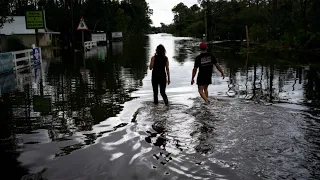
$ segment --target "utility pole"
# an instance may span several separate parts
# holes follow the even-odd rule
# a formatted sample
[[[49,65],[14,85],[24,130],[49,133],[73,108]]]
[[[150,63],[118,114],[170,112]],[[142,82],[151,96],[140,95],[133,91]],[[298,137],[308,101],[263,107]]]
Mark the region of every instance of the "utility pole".
[[[38,34],[38,28],[35,28],[36,47],[39,47],[39,34]],[[39,5],[36,6],[36,10],[39,10],[39,7],[38,7]],[[43,14],[42,14],[42,17],[43,17]],[[42,13],[43,13],[43,12]]]
[[[38,33],[38,29],[35,29],[36,43],[36,47],[39,47],[39,40]]]
[[[249,37],[248,26],[247,25],[245,26],[246,30],[246,35],[247,47],[249,50]]]
[[[198,0],[198,2],[201,8],[201,4],[203,4],[204,8],[205,15],[204,16],[205,30],[205,41],[209,40],[208,39],[207,37],[208,33],[207,28],[208,30],[207,25],[207,5],[208,1],[207,0],[203,0],[202,2],[202,0]]]
[[[110,8],[111,1],[109,0],[104,0],[105,2],[106,10],[107,14],[105,14],[105,20],[107,28],[106,29],[107,46],[108,47],[110,48],[110,52],[112,53],[112,32],[110,21],[112,13],[111,10],[112,12],[111,6]],[[108,43],[109,40],[109,45]]]
[[[205,23],[205,41],[208,41],[208,34],[207,21],[207,6],[205,9],[205,21],[204,19]]]
[[[71,26],[72,38],[72,45],[71,45],[73,52],[75,48],[75,44],[74,29],[74,19],[73,4],[73,0],[70,0],[70,4],[71,8],[70,6],[71,10],[71,22],[72,26],[71,24],[72,28]]]

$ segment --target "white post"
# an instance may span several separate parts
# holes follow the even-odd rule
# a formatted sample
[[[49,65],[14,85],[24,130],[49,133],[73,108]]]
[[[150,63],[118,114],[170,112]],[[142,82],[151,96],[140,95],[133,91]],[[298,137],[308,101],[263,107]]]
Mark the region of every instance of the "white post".
[[[39,46],[40,59],[40,63],[42,66],[42,52],[40,47]]]
[[[16,81],[16,84],[19,85],[18,77],[17,70],[17,64],[16,59],[16,55],[14,52],[12,53],[13,57],[14,64],[15,68],[14,66],[15,75],[16,79],[15,77]]]
[[[17,73],[17,66],[16,57],[16,53],[13,53],[13,59],[15,66],[15,70]]]
[[[42,85],[45,86],[45,77],[43,67],[44,69],[42,62],[42,52],[40,47],[39,46],[40,60],[40,64],[41,74],[40,74],[42,77]]]
[[[32,67],[31,60],[30,50],[29,52],[28,50],[25,54],[27,53],[28,55],[28,62],[29,60],[28,64],[29,62],[29,67]]]

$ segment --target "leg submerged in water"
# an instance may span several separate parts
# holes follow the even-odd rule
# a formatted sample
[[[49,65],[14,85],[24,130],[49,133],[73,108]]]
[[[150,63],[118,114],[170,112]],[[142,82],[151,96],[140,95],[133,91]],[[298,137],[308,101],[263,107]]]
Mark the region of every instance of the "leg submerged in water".
[[[204,99],[206,104],[209,104],[209,102],[208,98],[204,89],[205,89],[205,86],[198,86],[198,91],[201,97]]]
[[[166,82],[164,81],[165,82],[161,82],[160,85],[160,93],[163,99],[165,104],[168,105],[169,101],[168,103],[168,99],[165,91],[166,89]]]
[[[154,80],[152,80],[153,93],[154,97],[154,103],[157,104],[158,104],[158,82]]]
[[[204,91],[207,98],[208,102],[210,102],[208,94],[208,85],[204,86]]]

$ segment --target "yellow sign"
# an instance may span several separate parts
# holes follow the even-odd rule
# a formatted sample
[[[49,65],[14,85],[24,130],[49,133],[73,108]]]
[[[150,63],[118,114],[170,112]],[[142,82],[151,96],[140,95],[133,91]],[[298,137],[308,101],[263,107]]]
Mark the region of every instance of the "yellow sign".
[[[26,29],[44,29],[45,27],[44,28],[44,23],[43,12],[41,11],[27,11],[26,14],[25,19],[26,17]]]

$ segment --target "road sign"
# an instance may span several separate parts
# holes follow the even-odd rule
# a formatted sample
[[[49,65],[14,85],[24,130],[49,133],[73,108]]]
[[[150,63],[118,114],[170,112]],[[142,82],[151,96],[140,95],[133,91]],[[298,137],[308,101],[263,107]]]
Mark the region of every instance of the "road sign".
[[[77,30],[88,30],[88,28],[86,24],[85,23],[84,19],[82,17],[78,26]]]
[[[106,33],[100,33],[98,34],[92,34],[91,36],[91,40],[94,41],[98,42],[101,41],[106,41],[107,40],[106,35]]]
[[[112,32],[112,38],[122,38],[123,36],[122,32]]]
[[[42,29],[46,28],[44,26],[44,19],[43,12],[41,11],[26,11],[26,17],[25,15],[26,23],[26,29]]]

